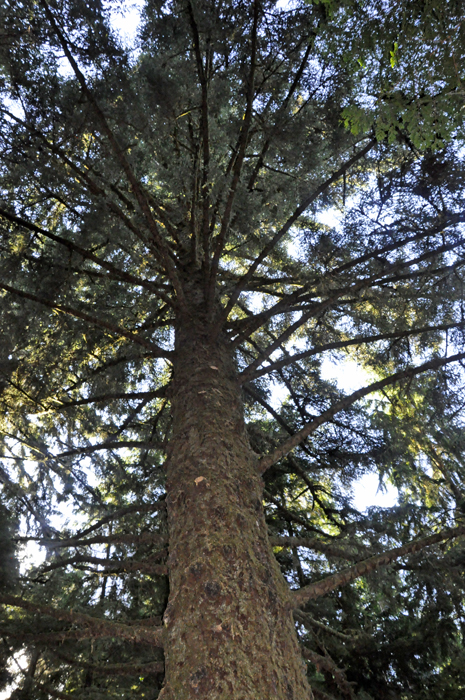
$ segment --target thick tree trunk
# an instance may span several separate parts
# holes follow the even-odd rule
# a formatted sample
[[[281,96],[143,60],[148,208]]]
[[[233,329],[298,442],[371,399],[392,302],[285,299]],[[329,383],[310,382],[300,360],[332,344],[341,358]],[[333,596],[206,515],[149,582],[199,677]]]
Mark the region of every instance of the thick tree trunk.
[[[188,700],[200,698],[207,700],[308,700],[311,696],[289,609],[289,593],[269,545],[262,505],[262,483],[245,429],[241,396],[230,351],[222,341],[212,343],[198,318],[177,328],[175,367],[172,398],[173,432],[167,467],[167,496],[170,544],[170,596],[165,616],[166,640],[165,647],[166,681],[162,694],[163,700]]]

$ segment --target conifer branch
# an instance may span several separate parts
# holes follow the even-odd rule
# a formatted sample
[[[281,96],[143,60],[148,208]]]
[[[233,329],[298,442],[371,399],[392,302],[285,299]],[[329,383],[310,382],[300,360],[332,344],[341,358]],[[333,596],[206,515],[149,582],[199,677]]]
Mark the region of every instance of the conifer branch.
[[[203,63],[201,52],[199,31],[195,18],[192,2],[189,0],[188,5],[189,18],[193,35],[198,77],[200,82],[202,95],[201,104],[201,122],[200,126],[202,143],[202,153],[203,159],[201,185],[202,209],[202,236],[205,271],[207,273],[209,261],[209,220],[210,198],[209,194],[210,186],[208,181],[209,177],[210,150],[209,139],[208,91],[208,84],[206,72]],[[194,260],[196,260],[197,254],[197,233],[194,229],[193,234]]]
[[[164,663],[157,661],[142,663],[129,663],[98,665],[81,661],[75,658],[70,657],[60,652],[53,650],[52,653],[59,659],[70,665],[76,666],[81,668],[88,669],[98,675],[136,675],[162,673],[164,672]]]
[[[118,560],[98,557],[87,555],[78,555],[62,559],[40,567],[40,575],[65,567],[80,564],[93,564],[103,568],[107,574],[118,573],[139,572],[148,575],[153,575],[164,576],[168,574],[168,569],[166,565],[159,565],[151,563],[151,560],[157,559],[166,555],[166,550],[162,550],[155,555],[145,558],[143,562],[133,559]]]
[[[431,370],[436,370],[448,364],[465,359],[465,351],[446,358],[437,358],[416,367],[409,367],[354,392],[341,400],[318,417],[314,419],[275,449],[271,454],[259,459],[258,468],[261,474],[296,447],[319,427],[330,420],[339,412],[347,408],[360,399],[370,394],[404,379],[410,379],[424,372]]]
[[[317,688],[313,687],[312,688],[312,692],[314,700],[338,700],[332,695],[330,695],[323,691]]]
[[[88,485],[87,481],[78,470],[71,468],[67,465],[66,467],[59,463],[59,457],[50,453],[45,444],[31,437],[20,437],[2,430],[1,432],[6,437],[17,441],[31,450],[32,455],[26,458],[25,456],[19,457],[15,456],[16,455],[5,457],[19,463],[26,459],[33,461],[37,461],[37,455],[40,455],[40,461],[47,464],[55,474],[65,481],[72,475],[80,485],[92,495],[97,502],[101,499],[97,491]]]
[[[64,693],[54,688],[50,684],[39,682],[41,681],[34,680],[34,685],[40,690],[41,690],[53,698],[57,698],[57,700],[75,700],[77,694],[73,693]]]
[[[145,288],[169,305],[173,306],[172,300],[166,295],[158,289],[158,287],[149,281],[135,276],[116,267],[110,263],[100,258],[91,252],[74,243],[35,224],[13,214],[3,209],[0,209],[0,217],[47,238],[65,247],[70,251],[74,252],[86,259],[90,260],[113,275],[117,279]]]
[[[55,412],[59,412],[78,407],[95,403],[99,403],[117,400],[154,399],[159,398],[163,398],[166,396],[168,385],[152,391],[138,392],[122,392],[103,394],[85,399],[80,399],[73,401],[62,401],[54,397],[50,397],[55,401],[60,401],[60,405],[48,410]]]
[[[351,158],[314,191],[307,195],[302,202],[256,258],[247,272],[238,283],[233,291],[218,323],[219,329],[223,326],[240,295],[257,269],[292,226],[312,203],[332,185],[340,179],[352,166],[366,155],[374,148],[377,143],[377,139],[371,138],[367,145]]]
[[[140,183],[136,177],[105,116],[88,86],[84,75],[80,69],[70,50],[68,42],[60,29],[48,4],[47,0],[39,0],[45,12],[79,83],[84,94],[88,98],[94,109],[112,149],[126,176],[148,225],[149,229],[158,249],[152,249],[154,254],[164,266],[166,272],[177,294],[177,302],[182,312],[187,313],[187,307],[184,292],[177,271],[166,243],[160,233],[156,222],[152,214],[149,203]]]
[[[58,609],[47,606],[43,606],[16,596],[2,593],[0,597],[0,603],[7,606],[18,607],[29,612],[75,625],[81,625],[89,632],[89,636],[102,637],[115,637],[137,643],[146,643],[156,647],[163,647],[164,628],[147,628],[142,625],[130,626],[105,619],[98,618],[71,610]]]
[[[137,334],[93,316],[68,306],[54,303],[44,298],[18,289],[4,283],[0,283],[0,288],[12,294],[35,302],[45,306],[51,309],[85,321],[94,325],[105,329],[119,336],[124,337],[152,351],[153,357],[167,358],[173,355],[171,351],[164,350],[155,344],[143,338]]]
[[[279,120],[286,110],[292,97],[296,90],[300,82],[314,44],[315,34],[313,34],[311,39],[308,43],[304,56],[299,66],[293,81],[284,100],[281,104],[275,116],[275,124],[270,133],[265,140],[252,173],[249,179],[247,187],[249,191],[253,189],[259,172],[263,165],[265,157],[279,126]]]
[[[453,214],[441,212],[437,217],[438,221],[435,225],[412,236],[407,237],[382,247],[370,250],[366,253],[351,260],[329,271],[330,276],[338,275],[352,269],[360,264],[383,256],[398,249],[420,241],[430,236],[434,236],[439,234],[450,226],[465,222],[465,213],[462,212]],[[383,231],[393,233],[400,233],[392,225]]]
[[[147,544],[162,546],[167,544],[167,538],[157,533],[143,532],[139,535],[124,533],[117,533],[110,535],[105,535],[97,536],[85,539],[71,537],[67,539],[52,539],[48,538],[23,536],[12,539],[17,542],[22,542],[35,541],[39,546],[43,546],[52,550],[64,548],[81,547],[97,544],[131,545],[135,546]]]
[[[39,525],[42,535],[46,538],[56,535],[56,530],[49,524],[44,516],[40,512],[40,510],[37,505],[32,503],[30,498],[26,491],[18,484],[13,481],[0,464],[0,483],[4,484],[11,493],[13,495],[17,497],[31,514]]]
[[[85,446],[73,449],[53,456],[56,459],[84,454],[90,454],[97,451],[118,449],[123,448],[152,449],[163,449],[166,445],[156,442],[148,442],[133,440],[120,440],[116,441],[110,441],[94,445]]]
[[[255,90],[255,81],[259,6],[258,0],[253,1],[253,20],[251,42],[250,73],[248,79],[246,107],[235,151],[234,162],[232,170],[232,179],[221,222],[220,231],[217,238],[211,268],[209,287],[209,301],[211,306],[213,302],[219,263],[227,237],[230,219],[238,185],[240,180],[251,125],[253,102]]]
[[[270,545],[274,547],[290,548],[291,547],[300,547],[309,549],[336,558],[347,560],[352,560],[360,557],[360,550],[357,551],[353,544],[349,545],[347,549],[340,546],[340,540],[337,540],[335,544],[322,541],[320,538],[316,538],[289,536],[273,537],[269,537]],[[366,550],[368,548],[362,547]]]
[[[309,521],[299,516],[288,509],[284,506],[275,498],[269,493],[266,490],[264,493],[267,500],[274,505],[281,514],[282,514],[283,518],[289,522],[294,522],[299,525],[304,527],[308,531],[317,532],[323,535],[325,534],[315,527],[311,525]]]
[[[311,298],[318,296],[318,283],[322,281],[320,277],[312,282],[300,285],[300,288],[291,294],[283,297],[279,302],[265,311],[250,316],[250,318],[234,321],[234,329],[240,333],[232,343],[234,348],[247,338],[268,320],[274,316],[296,310],[298,303],[310,297],[304,296],[313,285],[314,287]],[[440,220],[433,228],[424,230],[417,234],[385,246],[373,249],[368,253],[338,267],[327,270],[324,276],[324,280],[329,279],[333,280],[337,276],[362,263],[372,260],[382,260],[383,256],[429,237],[436,235],[448,227],[465,221],[465,214],[448,215],[447,220]],[[364,281],[383,280],[383,275],[396,269],[403,269],[402,265],[406,266],[419,263],[417,258],[412,261],[403,263],[394,263],[376,275],[372,275]],[[321,305],[339,299],[341,295],[351,291],[349,285],[336,290],[336,296],[333,295],[315,308],[321,313]],[[427,252],[421,261],[441,252],[447,252],[444,246]],[[463,243],[460,236],[452,246],[458,247]],[[297,284],[297,280],[289,280],[289,284]]]
[[[266,401],[254,389],[251,385],[243,386],[244,391],[248,394],[267,411],[286,432],[291,436],[295,435],[295,431],[291,428],[281,415]],[[310,483],[304,472],[300,468],[290,454],[289,461],[291,462],[293,470],[309,487],[312,492],[313,498],[314,496],[313,484]],[[304,443],[300,446],[306,454],[310,454]]]
[[[76,534],[74,538],[75,539],[83,538],[108,523],[121,518],[126,515],[134,513],[155,512],[166,508],[166,504],[165,500],[161,500],[151,504],[143,503],[125,507],[117,510],[101,518],[93,525]]]
[[[329,655],[323,656],[311,650],[307,647],[303,645],[302,650],[303,656],[314,664],[318,670],[322,670],[330,673],[333,677],[334,681],[338,688],[344,695],[345,698],[349,698],[351,700],[356,700],[352,684],[348,682],[344,672],[336,666],[336,665]]]
[[[297,303],[304,293],[320,281],[321,276],[310,282],[304,283],[292,278],[261,278],[260,282],[266,284],[277,284],[282,283],[300,286],[293,294],[284,296],[275,306],[263,312],[253,315],[246,319],[238,319],[233,322],[234,329],[239,331],[244,328],[239,337],[232,343],[236,346],[274,315],[290,311],[293,304]],[[449,214],[447,220],[443,217],[438,217],[441,221],[430,229],[423,230],[416,234],[381,247],[373,248],[367,253],[355,258],[349,262],[332,269],[328,269],[324,275],[325,279],[333,279],[337,276],[365,262],[381,259],[385,255],[434,235],[441,233],[446,227],[465,222],[465,214]],[[239,284],[240,280],[229,271],[222,273],[234,278]],[[243,289],[249,291],[257,291],[255,287],[247,286]],[[391,226],[385,233],[398,233]],[[249,281],[252,284],[256,277]],[[255,323],[250,330],[251,322]]]
[[[315,619],[310,615],[299,610],[296,609],[292,611],[294,619],[305,626],[309,631],[313,631],[314,628],[320,630],[324,633],[334,637],[347,644],[356,643],[357,639],[346,634],[342,633]]]
[[[308,350],[282,359],[262,368],[249,373],[249,368],[246,368],[239,376],[241,383],[252,381],[260,377],[299,361],[327,351],[341,349],[352,346],[371,343],[384,340],[398,340],[415,335],[465,328],[465,322],[461,321],[456,323],[442,324],[400,331],[396,331],[389,333],[361,336],[347,340],[334,341],[323,345],[316,346]]]
[[[92,195],[104,198],[106,205],[110,211],[118,216],[128,229],[142,242],[144,246],[151,250],[149,243],[145,240],[139,229],[121,209],[118,205],[107,196],[107,192],[95,180],[90,177],[88,173],[80,169],[68,156],[64,151],[55,144],[49,141],[44,134],[34,128],[29,124],[7,110],[0,106],[0,111],[7,115],[11,119],[23,126],[35,136],[40,139],[46,148],[65,163],[77,176],[80,182],[84,183],[87,189]],[[173,236],[174,230],[163,214],[163,209],[155,203],[148,193],[146,194],[158,215]],[[132,203],[115,186],[110,184],[109,187],[112,192],[116,194],[119,199],[125,203],[126,207],[134,209]],[[172,299],[165,298],[165,301],[173,306]],[[90,167],[89,171],[94,172]]]
[[[313,600],[325,595],[339,586],[343,586],[360,577],[368,574],[384,566],[388,565],[398,558],[415,553],[431,545],[465,535],[465,526],[453,528],[448,528],[440,532],[374,556],[362,561],[355,565],[326,578],[290,592],[292,607],[303,607],[309,600]]]
[[[315,303],[309,307],[304,306],[300,318],[288,327],[274,342],[270,344],[252,364],[247,368],[247,372],[255,371],[265,360],[311,318],[319,316],[325,311],[333,306],[336,301],[349,294],[353,295],[372,287],[381,285],[388,275],[422,263],[439,254],[450,252],[464,245],[464,241],[460,238],[452,243],[446,244],[412,259],[388,265],[383,271],[362,279],[354,284],[336,290],[332,295],[319,303]],[[267,320],[277,313],[290,312],[289,306],[286,309],[286,300],[282,300],[262,314],[257,314],[252,321],[253,325],[232,343],[236,346],[260,327]],[[316,295],[316,291],[310,297],[300,297],[300,303],[313,300]],[[434,274],[437,270],[431,270],[429,274]],[[417,270],[411,274],[416,275]]]
[[[264,407],[266,410],[277,422],[282,427],[291,435],[294,435],[295,433],[286,422],[275,409],[256,392],[253,386],[248,385],[244,385],[243,388],[244,392],[249,395],[252,399]]]

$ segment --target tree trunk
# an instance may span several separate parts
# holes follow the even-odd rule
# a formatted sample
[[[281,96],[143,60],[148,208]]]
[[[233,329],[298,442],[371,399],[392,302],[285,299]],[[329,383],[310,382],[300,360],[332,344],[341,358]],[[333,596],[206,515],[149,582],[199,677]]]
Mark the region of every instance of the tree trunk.
[[[231,351],[222,340],[212,342],[198,308],[193,310],[191,319],[178,326],[176,333],[176,354],[172,395],[173,431],[167,460],[167,499],[170,546],[170,596],[164,620],[166,634],[165,649],[166,681],[161,696],[165,700],[188,700],[200,698],[207,700],[309,700],[311,696],[289,608],[288,589],[269,545],[262,504],[262,483],[245,429],[241,396]]]

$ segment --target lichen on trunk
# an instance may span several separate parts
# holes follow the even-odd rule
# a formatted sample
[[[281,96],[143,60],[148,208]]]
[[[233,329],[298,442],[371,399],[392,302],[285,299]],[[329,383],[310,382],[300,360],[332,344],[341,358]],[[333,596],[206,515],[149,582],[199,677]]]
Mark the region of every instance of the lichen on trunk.
[[[173,428],[167,463],[167,496],[170,549],[169,561],[170,595],[164,620],[165,634],[166,683],[162,693],[163,700],[187,700],[195,697],[213,700],[307,700],[311,697],[289,607],[289,592],[270,547],[262,504],[262,482],[245,428],[241,395],[231,350],[222,338],[212,342],[204,317],[196,308],[190,318],[178,324],[172,396]]]

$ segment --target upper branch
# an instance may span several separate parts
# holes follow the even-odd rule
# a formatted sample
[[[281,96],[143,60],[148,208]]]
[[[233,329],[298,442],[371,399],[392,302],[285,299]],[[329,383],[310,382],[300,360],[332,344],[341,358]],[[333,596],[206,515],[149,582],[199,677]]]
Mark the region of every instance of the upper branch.
[[[305,323],[311,318],[321,314],[338,300],[348,294],[354,294],[384,282],[388,279],[387,275],[401,271],[423,262],[439,254],[451,251],[464,245],[461,237],[451,243],[438,247],[412,259],[387,265],[382,271],[361,279],[355,283],[334,291],[331,296],[320,302],[304,308],[301,317],[287,328],[274,342],[270,344],[252,364],[247,368],[246,372],[252,372],[289,338]],[[254,325],[247,329],[247,336],[243,332],[240,337],[241,340],[249,335],[263,324],[264,320],[278,313],[290,310],[284,300],[262,313],[256,316]],[[309,301],[313,296],[306,295],[299,298],[301,303]],[[411,272],[411,276],[418,276],[418,271]],[[234,345],[239,344],[239,339],[235,339]],[[404,275],[402,279],[407,279],[408,275]],[[422,275],[430,272],[425,272],[421,271]]]
[[[14,538],[14,541],[19,542],[35,541],[40,546],[44,546],[52,550],[64,548],[81,547],[97,544],[123,544],[136,546],[145,544],[162,545],[167,545],[167,538],[157,533],[143,531],[140,535],[135,534],[119,533],[108,535],[102,535],[84,539],[78,537],[65,539],[48,538],[24,536]]]
[[[210,203],[208,178],[209,172],[210,155],[209,132],[208,99],[208,85],[206,73],[202,58],[200,44],[200,38],[197,24],[195,18],[192,4],[189,0],[188,5],[189,17],[193,35],[198,77],[201,85],[202,98],[201,105],[201,120],[200,127],[202,143],[202,151],[203,161],[201,187],[202,205],[202,235],[205,264],[208,260],[209,220],[209,207]],[[193,231],[194,245],[196,244],[196,230]]]
[[[54,456],[57,459],[84,454],[89,454],[97,451],[106,450],[111,450],[131,447],[141,449],[160,449],[166,446],[159,442],[146,442],[134,440],[114,440],[95,445],[90,445],[81,447],[64,452]]]
[[[460,328],[465,328],[465,322],[461,321],[456,323],[444,324],[433,326],[428,326],[419,328],[374,335],[360,336],[347,340],[335,341],[324,345],[316,346],[306,351],[284,358],[265,367],[254,371],[249,367],[244,370],[239,376],[241,383],[249,382],[269,373],[283,368],[300,360],[308,358],[326,351],[346,348],[351,346],[365,344],[383,340],[398,339],[429,332],[445,331]]]
[[[234,289],[219,321],[219,327],[221,327],[227,319],[237,300],[258,267],[266,258],[292,226],[310,205],[314,201],[322,194],[333,184],[339,180],[351,167],[368,153],[377,143],[376,139],[372,138],[367,145],[351,158],[330,177],[315,190],[307,195],[297,208],[253,262],[249,269],[239,282]]]
[[[123,560],[109,559],[105,559],[89,555],[83,555],[79,554],[68,558],[63,558],[41,567],[40,574],[41,575],[60,568],[65,568],[68,566],[76,566],[76,568],[84,568],[75,565],[84,564],[93,564],[103,568],[106,573],[137,573],[162,576],[167,575],[168,570],[166,565],[159,565],[151,563],[157,558],[161,558],[166,555],[166,550],[158,552],[158,556],[145,557],[142,561],[131,558]],[[89,571],[101,574],[102,570],[84,567]]]
[[[406,246],[442,232],[446,227],[465,222],[465,217],[463,213],[448,215],[447,221],[441,217],[438,223],[431,228],[419,232],[400,241],[396,241],[385,246],[372,249],[368,252],[338,267],[328,270],[324,277],[325,281],[328,274],[332,280],[338,275],[358,265],[383,256]],[[236,338],[232,341],[234,346],[238,345],[273,316],[295,310],[296,304],[304,299],[303,295],[311,289],[312,284],[315,288],[314,295],[318,294],[317,279],[312,282],[302,285],[294,292],[283,297],[279,302],[262,312],[252,315],[248,318],[234,321],[234,330],[239,331]],[[374,281],[382,280],[385,274],[401,269],[400,265],[404,267],[414,264],[436,254],[450,249],[441,248],[427,252],[424,257],[385,267],[381,273],[366,278],[358,283],[365,285]],[[349,285],[335,290],[329,298],[314,307],[315,313],[320,313],[328,305],[339,299],[341,295],[360,290]],[[453,244],[454,248],[461,244],[461,237],[458,242]],[[288,284],[297,284],[296,280],[288,280]],[[278,279],[277,282],[286,281]]]
[[[307,548],[314,551],[319,552],[331,557],[337,558],[341,558],[345,560],[353,560],[360,557],[360,550],[356,550],[354,544],[345,548],[338,543],[334,544],[325,542],[319,538],[313,538],[289,536],[283,536],[281,537],[269,537],[270,546],[283,548],[292,547],[298,547]]]
[[[0,110],[16,123],[24,127],[36,137],[40,139],[45,148],[66,164],[77,176],[78,180],[82,183],[93,196],[104,197],[106,205],[111,212],[116,215],[135,236],[147,247],[151,249],[149,244],[144,238],[138,227],[132,221],[122,210],[120,206],[108,196],[105,187],[101,186],[96,180],[89,176],[89,172],[96,172],[91,168],[85,171],[78,167],[74,161],[60,148],[56,144],[52,142],[41,132],[9,111],[0,106]],[[165,215],[163,208],[153,201],[149,194],[147,194],[153,207],[156,211],[157,215],[173,236],[175,236],[175,230]],[[133,204],[115,185],[110,183],[108,187],[125,205],[131,212],[135,208]],[[167,299],[163,299],[172,306],[172,301]]]
[[[112,264],[100,258],[93,253],[70,241],[60,236],[42,228],[3,209],[0,209],[0,216],[29,230],[68,248],[69,251],[77,253],[85,259],[90,260],[109,272],[116,278],[147,289],[166,303],[173,307],[172,301],[164,294],[154,284],[149,281],[142,279],[116,267]]]
[[[125,155],[106,119],[92,92],[89,88],[86,80],[70,50],[67,40],[58,26],[46,0],[40,0],[47,16],[80,85],[83,92],[89,100],[93,107],[101,124],[103,130],[117,159],[121,166],[134,193],[158,249],[153,250],[155,256],[161,261],[172,284],[177,294],[177,302],[182,311],[187,312],[187,307],[184,292],[176,268],[164,239],[159,232],[157,224],[152,214],[148,200]]]
[[[122,663],[98,665],[81,661],[74,657],[70,657],[60,652],[53,651],[54,655],[59,659],[68,664],[87,669],[98,675],[141,675],[157,673],[163,673],[164,669],[164,663],[155,661],[140,663]]]
[[[72,401],[67,401],[65,402],[55,398],[54,401],[59,401],[60,405],[49,410],[57,412],[81,406],[90,404],[115,400],[123,400],[146,399],[165,398],[168,386],[164,386],[152,391],[132,392],[129,393],[125,392],[111,393],[98,395],[84,399],[80,399]]]
[[[157,501],[159,502],[149,504],[143,503],[130,506],[116,510],[112,513],[110,513],[99,520],[93,525],[80,532],[75,535],[74,539],[83,538],[97,530],[104,525],[116,519],[118,519],[126,515],[133,513],[154,512],[162,509],[166,507],[166,504],[164,500]]]
[[[278,129],[281,117],[287,109],[288,105],[299,84],[308,61],[309,57],[314,45],[314,35],[309,42],[303,58],[292,83],[284,100],[280,106],[277,113],[275,125],[271,132],[265,140],[255,166],[248,183],[248,189],[252,190],[259,173],[264,163],[265,157],[272,142],[272,139]]]
[[[240,179],[247,145],[252,117],[253,102],[255,87],[256,58],[257,46],[257,36],[259,12],[259,4],[258,0],[254,0],[253,11],[253,22],[251,42],[251,61],[246,103],[246,108],[239,135],[236,149],[235,150],[236,154],[233,167],[233,175],[221,223],[221,227],[217,240],[212,264],[210,284],[210,303],[212,303],[219,262],[227,236],[232,209],[238,184]]]
[[[263,473],[270,467],[291,451],[320,426],[331,419],[334,415],[350,406],[361,398],[403,379],[410,379],[428,370],[435,370],[450,363],[465,359],[465,351],[446,358],[437,358],[416,367],[410,367],[360,389],[345,397],[319,416],[308,423],[299,431],[286,440],[271,453],[259,460],[258,465],[259,472]]]
[[[0,603],[14,607],[18,607],[31,612],[73,624],[81,625],[90,631],[90,636],[98,636],[116,637],[137,643],[144,642],[157,647],[163,647],[163,628],[149,628],[142,625],[138,626],[129,626],[104,619],[101,619],[71,610],[56,609],[48,606],[42,606],[12,595],[2,594],[0,598]]]

